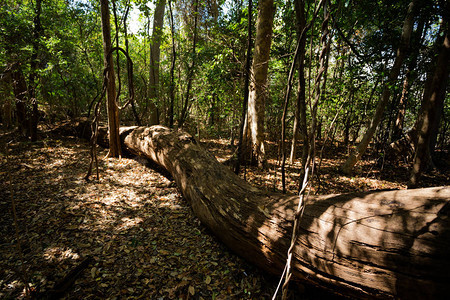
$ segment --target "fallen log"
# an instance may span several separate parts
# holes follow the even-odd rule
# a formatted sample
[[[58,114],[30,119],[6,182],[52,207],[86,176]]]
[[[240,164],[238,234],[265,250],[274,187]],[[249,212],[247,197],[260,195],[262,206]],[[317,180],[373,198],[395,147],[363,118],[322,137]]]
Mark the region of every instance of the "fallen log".
[[[295,277],[329,289],[337,293],[358,298],[386,298],[435,299],[447,297],[450,293],[450,187],[437,187],[423,189],[382,191],[309,197],[300,225],[299,234],[294,251],[293,268]],[[181,131],[174,131],[161,126],[133,127],[120,128],[123,145],[129,152],[149,158],[171,173],[183,195],[190,203],[194,212],[201,221],[206,226],[229,247],[242,257],[271,273],[282,274],[292,231],[292,221],[298,197],[260,190],[250,185],[216,160],[214,156],[202,148],[193,137]]]

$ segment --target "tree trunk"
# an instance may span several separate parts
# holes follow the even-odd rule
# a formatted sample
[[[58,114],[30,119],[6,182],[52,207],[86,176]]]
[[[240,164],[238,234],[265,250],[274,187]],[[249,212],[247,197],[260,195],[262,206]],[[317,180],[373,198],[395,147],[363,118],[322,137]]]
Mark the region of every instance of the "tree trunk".
[[[104,61],[104,66],[107,70],[107,107],[108,121],[109,143],[109,152],[108,156],[113,157],[121,157],[121,150],[119,134],[119,113],[116,101],[115,74],[114,75],[113,59],[111,53],[110,17],[108,0],[101,0],[101,15],[103,39]]]
[[[447,82],[449,74],[450,54],[450,40],[446,29],[446,35],[438,57],[435,69],[428,92],[426,89],[423,94],[424,99],[422,113],[417,131],[417,141],[412,169],[408,185],[408,187],[415,188],[421,175],[431,163],[431,155],[433,138],[437,133],[444,102]]]
[[[39,42],[41,30],[42,30],[41,25],[40,17],[42,9],[41,0],[36,0],[35,14],[33,22],[33,31],[32,52],[30,65],[29,86],[28,84],[29,92],[28,90],[30,105],[31,103],[30,124],[30,136],[32,142],[37,140],[38,111],[38,106],[35,89],[36,89],[36,83],[35,83],[37,75],[38,60]]]
[[[12,103],[11,94],[12,96],[11,89],[11,72],[7,72],[1,77],[0,78],[0,87],[1,95],[3,99],[0,103],[1,105],[1,109],[2,113],[1,118],[3,125],[8,129],[12,127]]]
[[[314,21],[315,17],[307,27],[305,23],[306,21],[304,14],[304,2],[301,3],[296,3],[296,12],[298,17],[296,22],[304,24],[298,24],[298,29],[300,29],[297,43],[296,48],[293,59],[290,69],[288,77],[286,90],[285,94],[285,98],[281,120],[281,140],[280,144],[281,154],[281,164],[282,186],[283,193],[287,192],[286,191],[285,170],[285,165],[286,157],[287,153],[285,140],[286,134],[286,120],[292,86],[292,82],[298,57],[302,60],[299,64],[302,68],[299,72],[299,83],[302,79],[302,75],[304,81],[303,64],[306,39],[306,32],[310,27],[310,26]],[[299,91],[299,97],[301,97],[301,91]],[[285,295],[283,292],[283,299],[285,299]],[[298,107],[302,104],[298,104],[297,107]],[[294,135],[296,134],[294,130]]]
[[[175,92],[175,80],[174,74],[176,58],[176,54],[175,37],[174,38],[175,32],[174,21],[173,17],[171,0],[169,0],[170,23],[171,29],[171,44],[172,52],[170,72],[170,85],[169,90],[170,98],[169,113],[168,111],[169,119],[169,127],[173,129],[174,121],[174,114]]]
[[[192,59],[191,64],[188,70],[187,81],[186,94],[184,98],[184,102],[178,123],[178,128],[182,128],[187,117],[190,97],[190,95],[196,62],[196,50],[198,35],[198,19],[199,9],[198,5],[199,0],[195,0],[194,7],[194,25],[192,54],[191,55]]]
[[[154,16],[153,28],[152,37],[152,43],[150,49],[150,58],[149,95],[150,117],[149,121],[150,125],[159,124],[159,119],[158,110],[155,103],[158,103],[159,97],[159,75],[160,53],[160,49],[165,7],[166,0],[157,0]]]
[[[19,66],[15,66],[12,72],[12,82],[13,90],[15,98],[16,108],[17,121],[18,129],[21,135],[27,137],[31,134],[29,132],[30,130],[30,122],[28,117],[27,108],[27,99],[28,91],[26,81],[22,71]]]
[[[127,68],[128,74],[127,72],[128,80],[128,91],[129,95],[133,95],[131,102],[130,100],[131,107],[136,123],[136,125],[140,126],[142,125],[138,114],[135,106],[134,87],[134,79],[132,75],[131,77],[132,71],[132,69],[131,60],[127,59]],[[130,7],[128,4],[127,9],[123,21],[124,25],[125,47],[125,51],[129,56],[129,44],[127,26],[127,19]]]
[[[256,162],[261,168],[265,163],[264,134],[265,102],[269,91],[267,83],[268,66],[270,53],[273,19],[275,10],[273,0],[261,0],[259,3],[259,8],[257,22],[255,45],[252,67],[252,79],[250,85],[248,104],[246,131],[244,135],[244,151],[251,151],[251,155],[245,155],[245,157],[251,157],[253,162]]]
[[[450,244],[450,187],[437,187],[413,190],[375,191],[360,193],[309,197],[299,227],[299,235],[295,243],[292,265],[296,277],[344,295],[362,298],[400,298],[431,299],[446,298],[450,292],[450,258],[448,251]],[[249,261],[272,273],[280,275],[284,267],[292,230],[292,222],[298,196],[278,194],[260,190],[250,185],[216,160],[213,155],[202,149],[193,137],[181,131],[173,131],[162,126],[148,127],[129,127],[121,129],[121,136],[128,151],[149,158],[170,172],[184,196],[190,203],[196,216],[219,238],[229,247]]]
[[[247,43],[246,58],[244,74],[244,94],[243,101],[241,118],[239,126],[239,137],[236,162],[234,168],[234,173],[239,174],[240,166],[244,159],[242,154],[249,151],[244,151],[244,144],[243,146],[244,138],[244,131],[247,113],[248,107],[249,88],[250,76],[251,57],[252,43],[252,17],[253,5],[252,0],[248,0],[248,16],[247,23],[248,21],[247,34]]]
[[[403,83],[403,87],[401,96],[399,101],[398,106],[397,114],[393,130],[392,139],[391,143],[401,138],[403,134],[403,128],[410,88],[412,83],[417,76],[415,73],[416,68],[419,54],[423,38],[423,34],[425,27],[426,22],[431,16],[427,16],[427,20],[426,19],[424,14],[421,14],[418,22],[417,29],[412,37],[412,53],[410,56],[405,76]]]
[[[397,50],[395,61],[383,90],[382,97],[377,105],[376,110],[370,125],[354,152],[350,155],[342,167],[342,171],[346,174],[350,174],[354,166],[361,158],[364,154],[376,130],[382,119],[385,108],[389,101],[390,97],[390,93],[391,86],[395,84],[407,51],[409,47],[410,39],[414,23],[414,15],[416,3],[417,0],[413,0],[409,5],[403,28],[399,46]]]
[[[302,167],[306,163],[308,144],[308,137],[306,121],[306,88],[304,67],[306,67],[304,63],[306,47],[306,34],[300,44],[298,64],[298,89],[297,102],[294,116],[293,133],[289,163],[293,164],[295,158],[297,142],[300,135],[303,140],[303,144]],[[305,2],[301,0],[294,1],[297,21],[297,30],[300,36],[306,26],[305,9]]]
[[[351,85],[349,93],[349,102],[348,100],[349,105],[346,116],[345,121],[344,134],[343,132],[344,137],[344,141],[343,142],[345,147],[347,148],[349,144],[350,136],[350,129],[352,121],[353,114],[353,110],[354,102],[353,104],[354,96],[355,89],[351,82]]]

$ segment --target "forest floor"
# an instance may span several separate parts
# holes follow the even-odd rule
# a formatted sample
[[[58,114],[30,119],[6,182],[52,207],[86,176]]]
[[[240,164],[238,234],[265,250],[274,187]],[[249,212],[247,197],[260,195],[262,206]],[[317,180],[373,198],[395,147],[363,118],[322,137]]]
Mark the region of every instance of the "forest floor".
[[[67,299],[271,299],[279,279],[259,270],[231,252],[201,225],[169,176],[152,167],[146,160],[135,158],[107,159],[107,150],[99,148],[99,161],[100,180],[84,181],[89,161],[89,144],[77,138],[57,136],[48,132],[42,132],[40,141],[32,143],[18,138],[14,133],[1,130],[0,135],[0,209],[2,216],[0,222],[0,299],[24,298],[25,292],[24,281],[28,283],[36,298],[48,298],[62,296]],[[368,155],[357,167],[353,177],[342,176],[337,169],[347,156],[347,149],[333,146],[325,148],[320,173],[321,181],[313,181],[313,191],[323,194],[380,189],[406,189],[407,165],[401,162],[380,164],[379,155]],[[252,184],[271,190],[281,190],[281,184],[275,143],[269,144],[269,168],[263,171],[247,167],[242,173]],[[297,283],[291,285],[293,299],[330,299],[330,294],[309,286]],[[424,186],[436,186],[449,184],[448,155],[441,155],[448,160],[439,162],[440,170],[424,177]],[[215,154],[219,160],[226,160],[232,153],[228,140],[203,140],[204,146]],[[298,190],[299,162],[287,167],[287,189],[293,193]],[[13,206],[17,216],[17,226],[14,221]]]

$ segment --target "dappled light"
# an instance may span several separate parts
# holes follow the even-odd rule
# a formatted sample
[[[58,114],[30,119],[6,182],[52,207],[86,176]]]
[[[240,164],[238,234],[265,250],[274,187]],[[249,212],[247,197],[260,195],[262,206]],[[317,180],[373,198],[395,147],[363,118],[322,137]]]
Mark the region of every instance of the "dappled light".
[[[72,138],[57,141],[50,137],[46,140],[46,145],[17,143],[11,144],[9,157],[1,156],[2,177],[11,172],[12,181],[6,180],[1,183],[2,196],[0,206],[5,213],[0,222],[1,241],[0,248],[2,269],[0,275],[0,298],[17,296],[24,291],[23,281],[17,279],[19,269],[11,267],[21,265],[20,258],[15,249],[16,240],[11,236],[14,228],[10,213],[11,197],[15,200],[18,214],[20,239],[31,286],[44,293],[50,290],[87,257],[92,257],[93,261],[77,282],[75,289],[70,292],[72,298],[84,298],[94,295],[103,298],[116,296],[126,298],[142,295],[150,299],[187,294],[190,286],[195,287],[197,294],[207,298],[213,295],[217,297],[248,295],[261,295],[265,289],[269,289],[263,275],[253,267],[231,253],[209,233],[192,214],[187,202],[181,197],[173,181],[147,167],[147,160],[123,158],[119,160],[100,159],[100,182],[82,180],[87,168],[87,145],[84,141]],[[108,150],[101,150],[98,158],[103,158]]]
[[[0,0],[0,255],[0,299],[137,299],[216,300],[416,299],[445,299],[450,295],[450,91],[450,1],[441,0],[282,1],[266,0],[51,0]]]
[[[72,250],[73,249],[68,248],[54,247],[50,247],[46,249],[45,248],[43,256],[45,260],[49,261],[51,263],[59,263],[63,261],[63,260],[70,259],[76,260],[80,259],[80,255]]]

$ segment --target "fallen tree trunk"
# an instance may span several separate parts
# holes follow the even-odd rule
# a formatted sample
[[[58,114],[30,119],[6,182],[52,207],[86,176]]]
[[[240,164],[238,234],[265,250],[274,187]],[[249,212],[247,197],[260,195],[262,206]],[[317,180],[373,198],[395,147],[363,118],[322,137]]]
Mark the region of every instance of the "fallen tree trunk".
[[[438,187],[425,189],[384,191],[309,197],[300,225],[300,233],[294,250],[293,269],[296,277],[344,295],[361,298],[381,298],[434,299],[447,297],[450,291],[450,187]],[[129,127],[120,129],[124,147],[130,152],[149,158],[171,173],[183,195],[190,203],[195,214],[208,227],[227,245],[245,259],[273,273],[282,274],[291,236],[293,215],[298,200],[297,196],[266,192],[253,187],[217,161],[214,156],[200,147],[193,137],[183,132],[171,130],[161,126],[146,127]]]

